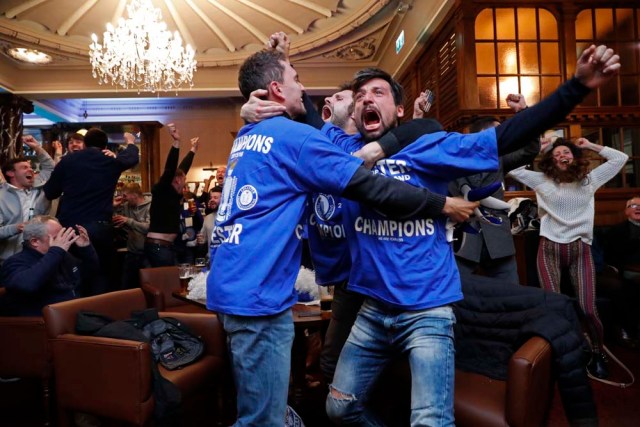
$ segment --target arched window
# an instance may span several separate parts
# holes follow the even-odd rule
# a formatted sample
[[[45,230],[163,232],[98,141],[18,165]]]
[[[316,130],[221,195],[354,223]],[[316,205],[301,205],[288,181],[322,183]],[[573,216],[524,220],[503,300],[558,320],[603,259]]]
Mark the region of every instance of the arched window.
[[[561,82],[561,71],[557,20],[548,10],[540,8],[485,8],[476,16],[475,25],[476,65],[478,84],[478,99],[480,107],[493,108],[506,108],[505,96],[511,93],[523,93],[529,104],[534,104],[557,88]]]
[[[576,34],[576,50],[578,54],[592,44],[605,44],[615,50],[620,56],[622,65],[619,76],[616,80],[594,92],[583,104],[590,106],[634,106],[640,104],[640,8],[595,8],[593,9],[584,9],[578,13],[575,24]]]

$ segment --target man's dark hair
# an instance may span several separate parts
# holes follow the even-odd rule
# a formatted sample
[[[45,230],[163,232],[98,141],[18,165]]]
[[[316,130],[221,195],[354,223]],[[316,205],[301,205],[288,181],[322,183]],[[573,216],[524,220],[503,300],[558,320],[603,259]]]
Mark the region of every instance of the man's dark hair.
[[[215,186],[209,190],[209,193],[215,192],[219,192],[222,193],[222,187],[218,186]]]
[[[338,86],[338,92],[340,92],[346,90],[352,90],[352,86],[353,86],[352,82],[344,82]]]
[[[267,89],[270,82],[275,81],[282,83],[283,79],[284,66],[279,61],[287,61],[281,52],[273,50],[263,50],[255,53],[245,60],[239,71],[238,78],[239,88],[244,97],[248,100],[251,92],[258,89]]]
[[[496,117],[492,116],[483,116],[474,119],[471,123],[469,127],[469,133],[476,133],[489,128],[492,127],[494,123],[500,121]]]
[[[87,147],[95,147],[101,149],[105,149],[107,145],[108,141],[108,137],[106,133],[100,129],[95,128],[91,128],[84,136],[84,142]]]
[[[352,91],[354,92],[354,96],[361,87],[369,81],[376,78],[382,79],[388,82],[391,88],[395,105],[403,105],[404,101],[404,92],[403,87],[386,72],[378,68],[368,68],[361,70],[356,73],[352,82]]]
[[[2,173],[9,182],[9,177],[7,176],[7,172],[15,170],[15,164],[18,163],[24,162],[28,162],[29,160],[23,157],[19,157],[11,159],[10,159],[4,162],[2,165],[1,169]]]

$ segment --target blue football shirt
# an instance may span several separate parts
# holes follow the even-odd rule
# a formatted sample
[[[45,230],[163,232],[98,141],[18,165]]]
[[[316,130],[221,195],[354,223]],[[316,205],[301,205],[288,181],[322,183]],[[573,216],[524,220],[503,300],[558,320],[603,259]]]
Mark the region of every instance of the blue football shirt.
[[[222,197],[212,237],[211,259],[212,265],[207,281],[207,307],[211,310],[235,315],[262,316],[280,313],[296,302],[294,284],[300,267],[302,226],[305,204],[310,193],[321,191],[337,195],[341,194],[362,161],[349,155],[334,145],[317,130],[283,117],[277,117],[244,126],[234,141],[228,163]]]
[[[373,210],[345,199],[343,212],[353,264],[349,280],[349,289],[371,297],[398,308],[408,310],[417,310],[435,307],[454,302],[462,298],[459,276],[450,243],[446,241],[445,217],[429,218],[416,217],[400,221],[390,219]],[[498,161],[496,137],[494,128],[479,133],[465,134],[441,132],[425,135],[389,158],[378,161],[373,171],[417,186],[427,188],[436,193],[446,194],[449,181],[458,177],[497,169]]]

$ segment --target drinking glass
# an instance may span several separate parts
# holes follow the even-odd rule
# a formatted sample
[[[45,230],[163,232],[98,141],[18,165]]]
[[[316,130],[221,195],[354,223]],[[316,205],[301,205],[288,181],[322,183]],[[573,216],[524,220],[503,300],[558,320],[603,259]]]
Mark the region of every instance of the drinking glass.
[[[185,296],[188,292],[188,285],[190,280],[192,276],[192,273],[190,264],[178,264],[180,284],[180,293]]]

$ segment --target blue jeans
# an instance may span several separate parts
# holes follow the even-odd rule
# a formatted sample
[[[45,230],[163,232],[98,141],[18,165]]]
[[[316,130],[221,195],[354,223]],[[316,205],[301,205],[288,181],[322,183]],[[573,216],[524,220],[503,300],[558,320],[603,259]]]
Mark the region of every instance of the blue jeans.
[[[378,376],[392,359],[400,354],[407,355],[412,374],[411,393],[411,426],[454,426],[453,404],[454,382],[454,354],[453,327],[455,319],[451,306],[446,306],[416,311],[403,311],[391,308],[369,298],[363,305],[340,356],[333,381],[326,403],[327,414],[332,421],[342,425],[383,426],[382,422],[366,405],[372,388]]]
[[[238,427],[249,426],[282,427],[285,419],[291,363],[291,352],[294,335],[293,318],[290,308],[281,313],[271,316],[250,317],[225,314],[218,314],[226,332],[237,396],[237,406],[238,418],[234,426]]]

